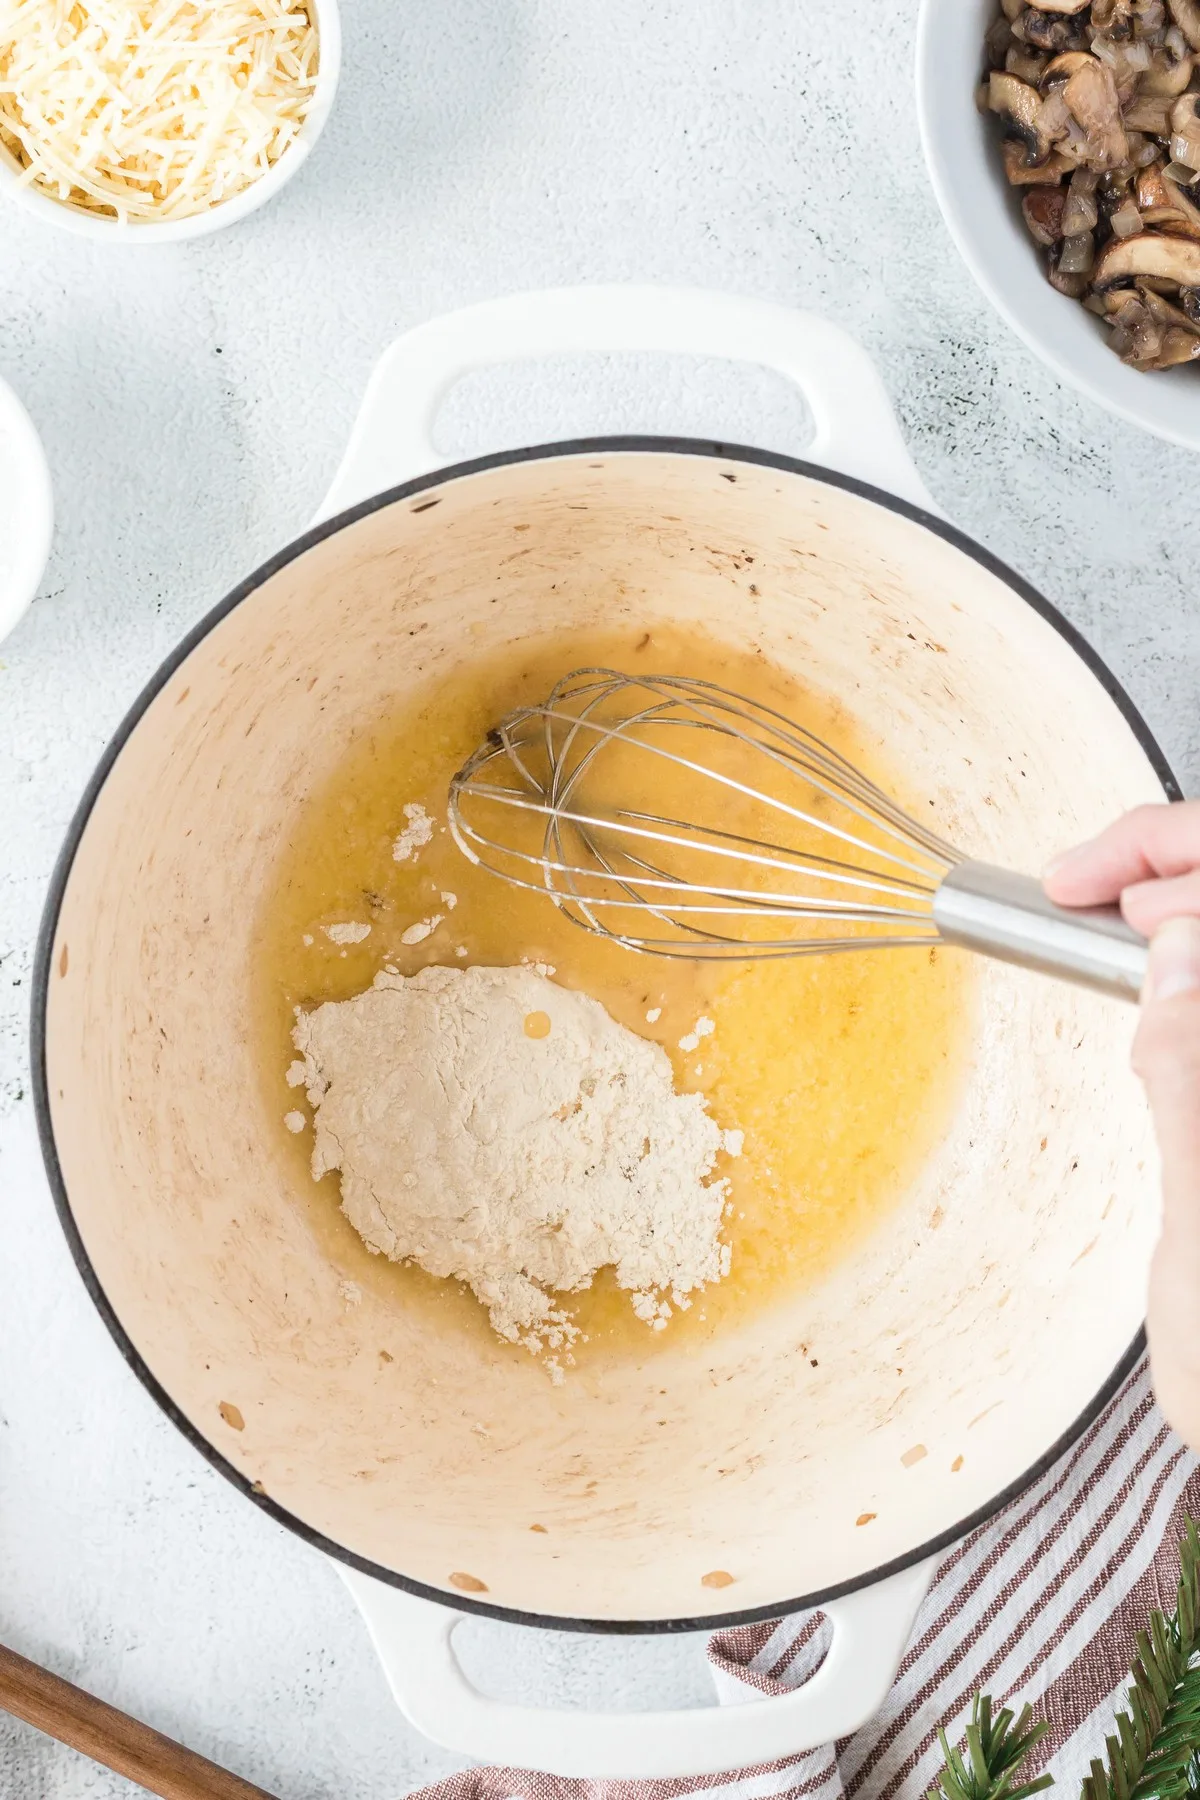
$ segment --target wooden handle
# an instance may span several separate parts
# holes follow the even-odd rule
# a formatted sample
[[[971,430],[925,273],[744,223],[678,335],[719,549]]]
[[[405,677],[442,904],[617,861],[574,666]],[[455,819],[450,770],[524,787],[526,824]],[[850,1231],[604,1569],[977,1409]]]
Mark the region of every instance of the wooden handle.
[[[52,1737],[80,1751],[165,1800],[275,1800],[270,1795],[8,1649],[0,1645],[0,1707]]]

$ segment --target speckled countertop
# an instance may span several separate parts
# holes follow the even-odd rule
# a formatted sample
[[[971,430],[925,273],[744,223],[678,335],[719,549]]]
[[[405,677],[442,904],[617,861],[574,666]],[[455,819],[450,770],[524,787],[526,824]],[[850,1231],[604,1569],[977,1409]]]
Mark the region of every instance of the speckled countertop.
[[[925,182],[911,102],[913,0],[850,0],[832,9],[772,0],[441,0],[345,0],[346,65],[336,110],[316,155],[279,200],[239,227],[186,247],[110,251],[50,230],[9,208],[0,220],[0,370],[33,413],[51,461],[60,523],[41,596],[0,656],[0,1637],[291,1800],[392,1800],[455,1766],[396,1714],[347,1593],[322,1559],[244,1504],[173,1432],[127,1372],[84,1296],[53,1218],[34,1149],[24,1045],[32,948],[42,895],[67,818],[110,731],[159,659],[226,588],[305,525],[328,486],[371,364],[397,331],[428,316],[502,291],[584,280],[650,279],[738,290],[829,313],[873,350],[926,483],[950,516],[1030,578],[1084,630],[1132,693],[1188,786],[1200,778],[1197,464],[1063,391],[992,314],[956,258]],[[455,394],[442,423],[448,454],[605,429],[692,432],[800,451],[807,435],[803,407],[780,382],[742,367],[615,358],[474,377]],[[466,1660],[504,1661],[504,1692],[549,1700],[701,1702],[709,1690],[695,1644],[591,1640],[470,1626]],[[0,1716],[0,1793],[111,1800],[134,1789]]]

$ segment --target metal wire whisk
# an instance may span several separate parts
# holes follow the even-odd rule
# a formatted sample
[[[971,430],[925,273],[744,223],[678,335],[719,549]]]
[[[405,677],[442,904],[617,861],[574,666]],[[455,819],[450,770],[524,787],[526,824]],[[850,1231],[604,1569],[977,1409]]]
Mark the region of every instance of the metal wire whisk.
[[[459,850],[471,861],[514,885],[546,894],[570,920],[631,950],[685,958],[739,960],[953,943],[1127,998],[1137,998],[1145,975],[1146,945],[1112,907],[1068,912],[1049,903],[1037,881],[969,859],[907,813],[838,751],[782,714],[714,683],[675,675],[635,676],[604,668],[580,668],[562,678],[543,702],[516,710],[501,720],[450,783],[448,821]]]

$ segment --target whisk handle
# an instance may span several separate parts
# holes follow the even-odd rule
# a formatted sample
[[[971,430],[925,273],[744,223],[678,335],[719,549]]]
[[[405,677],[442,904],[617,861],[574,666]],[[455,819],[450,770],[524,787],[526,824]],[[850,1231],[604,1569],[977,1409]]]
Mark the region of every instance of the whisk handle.
[[[966,861],[951,869],[939,887],[933,903],[934,920],[944,941],[1136,1003],[1146,977],[1148,942],[1125,922],[1116,906],[1067,910],[1048,900],[1038,880],[980,862]]]

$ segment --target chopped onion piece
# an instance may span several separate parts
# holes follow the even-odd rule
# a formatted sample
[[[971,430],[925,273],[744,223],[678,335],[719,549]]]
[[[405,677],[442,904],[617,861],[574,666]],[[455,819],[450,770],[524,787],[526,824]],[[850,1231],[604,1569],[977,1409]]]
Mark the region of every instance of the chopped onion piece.
[[[1071,177],[1062,218],[1062,235],[1070,237],[1085,231],[1094,231],[1098,221],[1098,210],[1095,196],[1096,176],[1094,172],[1078,168]]]
[[[1135,200],[1128,194],[1112,215],[1109,222],[1115,236],[1124,239],[1136,234],[1143,229],[1143,221]]]
[[[1065,275],[1084,275],[1090,273],[1094,263],[1094,243],[1091,231],[1083,231],[1063,239],[1058,258],[1058,270]]]
[[[1182,164],[1191,171],[1189,179],[1194,179],[1196,171],[1200,171],[1200,146],[1190,134],[1176,133],[1171,136],[1169,147],[1172,159],[1177,163]]]
[[[1133,330],[1132,356],[1138,361],[1151,361],[1160,354],[1163,344],[1163,327],[1146,313]]]
[[[1039,85],[1046,60],[1035,52],[1021,49],[1020,45],[1015,44],[1007,51],[1004,61],[1004,70],[1035,88]]]
[[[994,66],[1003,67],[1006,54],[1013,42],[1013,36],[1011,28],[1007,21],[1001,16],[994,23],[990,29],[985,40],[989,58]]]
[[[1042,101],[1036,116],[1036,129],[1050,141],[1059,141],[1075,122],[1064,97],[1063,84],[1055,84]]]

